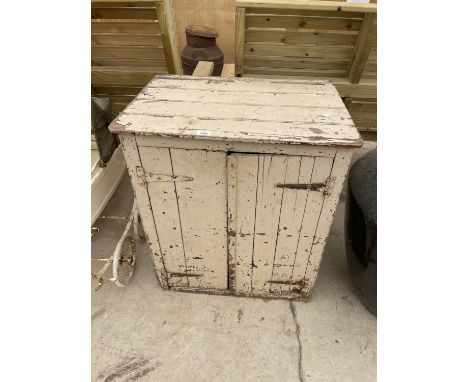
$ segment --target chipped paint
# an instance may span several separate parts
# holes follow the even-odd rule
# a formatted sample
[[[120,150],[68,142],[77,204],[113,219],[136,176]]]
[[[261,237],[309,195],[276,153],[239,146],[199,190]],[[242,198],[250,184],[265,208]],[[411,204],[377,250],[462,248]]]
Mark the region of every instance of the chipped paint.
[[[164,76],[154,79],[109,128],[119,133],[145,229],[148,236],[156,273],[163,287],[179,291],[302,300],[308,297],[315,281],[321,258],[353,149],[361,145],[362,141],[335,88],[327,81],[265,81]],[[210,131],[210,136],[196,134],[202,130]]]

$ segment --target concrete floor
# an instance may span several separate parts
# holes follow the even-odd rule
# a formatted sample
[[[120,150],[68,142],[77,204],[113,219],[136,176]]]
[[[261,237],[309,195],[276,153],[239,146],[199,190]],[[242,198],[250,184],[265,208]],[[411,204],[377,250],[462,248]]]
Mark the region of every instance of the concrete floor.
[[[111,283],[105,284],[100,290],[92,292],[92,380],[109,382],[132,381],[160,381],[164,382],[193,381],[269,381],[358,381],[376,381],[376,318],[367,311],[358,299],[347,272],[343,232],[344,202],[340,202],[311,300],[307,303],[174,292],[162,290],[153,273],[148,248],[145,242],[138,242],[136,266],[132,281],[126,288],[117,288]],[[111,254],[126,221],[102,217],[94,224],[101,229],[92,238],[92,257],[106,257]],[[103,216],[125,216],[131,208],[133,196],[129,179],[126,174],[117,191],[103,212]],[[374,143],[366,143],[361,153],[373,147]]]

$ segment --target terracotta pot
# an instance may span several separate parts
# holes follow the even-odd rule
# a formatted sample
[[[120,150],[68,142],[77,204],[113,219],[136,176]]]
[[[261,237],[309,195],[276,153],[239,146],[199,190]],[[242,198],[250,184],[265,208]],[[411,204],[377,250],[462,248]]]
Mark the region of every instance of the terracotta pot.
[[[218,32],[214,29],[202,26],[192,25],[188,25],[185,30],[187,42],[187,46],[181,51],[181,57],[183,72],[186,75],[192,75],[198,62],[201,61],[209,61],[214,63],[213,76],[220,76],[222,71],[224,60],[224,56],[223,52],[216,44],[216,39],[218,36]]]

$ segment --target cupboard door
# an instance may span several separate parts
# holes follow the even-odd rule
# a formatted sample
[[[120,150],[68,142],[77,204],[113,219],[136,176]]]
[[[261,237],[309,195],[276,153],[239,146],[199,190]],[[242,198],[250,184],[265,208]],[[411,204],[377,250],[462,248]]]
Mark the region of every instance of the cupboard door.
[[[228,156],[228,187],[229,248],[231,283],[236,293],[262,295],[299,293],[303,286],[309,258],[314,241],[314,237],[323,204],[326,184],[331,172],[334,158],[256,154],[241,154],[235,153]]]
[[[212,152],[204,150],[194,150],[148,147],[139,147],[143,174],[148,191],[161,252],[170,287],[179,287],[203,289],[227,289],[227,195],[226,191],[227,185],[226,154],[221,152]]]

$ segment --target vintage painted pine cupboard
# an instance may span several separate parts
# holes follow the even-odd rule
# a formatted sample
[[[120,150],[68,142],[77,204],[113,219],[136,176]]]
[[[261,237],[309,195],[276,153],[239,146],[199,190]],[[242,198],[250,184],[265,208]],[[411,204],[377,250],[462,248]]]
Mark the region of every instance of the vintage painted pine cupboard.
[[[156,274],[162,286],[174,290],[197,291],[250,296],[296,298],[308,296],[316,278],[321,258],[353,151],[362,144],[362,140],[335,87],[329,81],[173,76],[156,76],[110,126],[111,131],[119,134],[138,205],[151,250]]]

